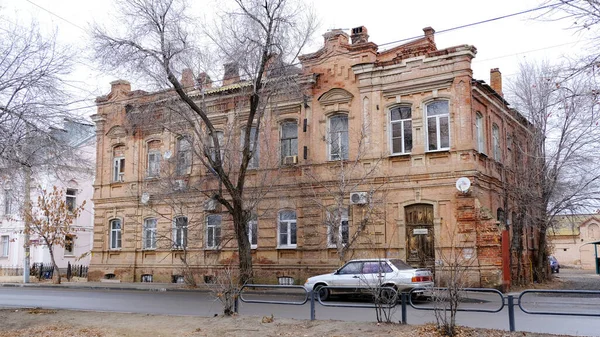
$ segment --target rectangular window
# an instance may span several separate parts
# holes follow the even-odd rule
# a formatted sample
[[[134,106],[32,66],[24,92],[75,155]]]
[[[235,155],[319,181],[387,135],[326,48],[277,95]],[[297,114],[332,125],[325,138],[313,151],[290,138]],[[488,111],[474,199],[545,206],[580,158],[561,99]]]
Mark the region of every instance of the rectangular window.
[[[148,152],[147,175],[149,177],[158,177],[160,172],[160,162],[161,156],[159,151],[152,150]]]
[[[406,154],[411,152],[412,148],[412,132],[411,107],[395,107],[390,112],[390,122],[391,126],[390,128],[391,150],[392,154]]]
[[[143,249],[156,249],[156,245],[157,239],[156,235],[157,225],[157,219],[153,218],[149,218],[144,221],[143,232]]]
[[[251,155],[250,160],[248,164],[248,168],[258,168],[259,166],[259,143],[255,143],[254,138],[255,140],[256,132],[256,127],[251,127],[250,133],[249,138],[250,136],[250,146],[249,150],[251,151]],[[244,136],[245,132],[243,132],[241,136],[241,146],[244,147]]]
[[[76,196],[77,190],[75,189],[69,189],[69,187],[66,191],[66,204],[67,210],[72,213],[75,209],[77,205],[76,200]]]
[[[66,236],[65,234],[64,251],[64,255],[73,255],[74,247],[74,239],[73,235],[67,234]]]
[[[191,144],[189,137],[182,137],[178,139],[177,146],[177,154],[176,175],[185,175],[191,173],[191,163],[192,159]]]
[[[293,158],[298,155],[298,129],[297,124],[294,120],[293,122],[286,122],[282,124],[281,129],[281,160],[282,164],[287,164],[290,160],[293,164],[293,159],[285,159],[291,157]]]
[[[480,153],[485,153],[484,126],[484,122],[483,117],[478,111],[476,114],[476,131],[477,151]]]
[[[224,139],[224,133],[221,131],[216,131],[216,135],[219,145],[220,151],[220,158],[222,162],[224,158],[224,146],[225,148]],[[209,148],[209,152],[213,161],[216,161],[216,152],[217,154],[216,146],[213,141],[212,137],[209,137],[209,142],[208,140]]]
[[[12,209],[12,198],[13,200],[12,190],[8,189],[5,189],[4,192],[4,213],[5,215],[9,215],[12,214],[13,210]]]
[[[9,253],[10,244],[10,240],[8,235],[2,235],[0,239],[0,244],[2,245],[1,250],[2,257],[8,257]]]
[[[187,239],[188,221],[187,217],[178,217],[174,219],[173,236],[173,249],[183,249],[187,247]]]
[[[206,247],[210,249],[216,249],[220,245],[221,233],[221,219],[222,219],[220,215],[210,215],[207,217],[206,236]]]
[[[428,151],[432,151],[449,150],[449,105],[448,101],[435,101],[426,105],[427,127],[427,147]]]
[[[493,124],[492,131],[493,142],[494,158],[497,161],[501,161],[500,137],[500,132],[499,127],[495,124]]]
[[[296,222],[296,215],[295,211],[287,210],[279,212],[278,237],[278,246],[281,248],[296,248],[297,243],[296,238],[297,233]]]
[[[254,214],[248,222],[248,234],[249,240],[251,247],[251,249],[256,249],[257,247],[257,240],[258,236],[257,227],[257,219],[255,215]]]
[[[121,247],[121,230],[122,228],[120,219],[114,219],[110,221],[110,249],[120,249]]]
[[[327,212],[326,216],[328,225],[327,230],[327,243],[329,247],[337,247],[338,243],[344,245],[348,244],[349,240],[349,234],[348,211],[347,207],[340,209],[336,209]]]
[[[123,182],[124,180],[125,162],[125,158],[123,157],[115,157],[113,163],[113,182]]]
[[[329,160],[347,160],[349,153],[348,126],[348,115],[338,115],[330,118],[329,121],[328,142],[329,150]]]

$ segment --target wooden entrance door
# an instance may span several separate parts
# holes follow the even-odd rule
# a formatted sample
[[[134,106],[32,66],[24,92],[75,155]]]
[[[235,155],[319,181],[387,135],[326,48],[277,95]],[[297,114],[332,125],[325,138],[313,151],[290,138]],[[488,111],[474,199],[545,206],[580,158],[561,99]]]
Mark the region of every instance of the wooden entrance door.
[[[424,204],[416,204],[405,207],[406,241],[407,263],[415,267],[424,267],[433,268],[435,260],[434,228],[433,217],[433,206]]]

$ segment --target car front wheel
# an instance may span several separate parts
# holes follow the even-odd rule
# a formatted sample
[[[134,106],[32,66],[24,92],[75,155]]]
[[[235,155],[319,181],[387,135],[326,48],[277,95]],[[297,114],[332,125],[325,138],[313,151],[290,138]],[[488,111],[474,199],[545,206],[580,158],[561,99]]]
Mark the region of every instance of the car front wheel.
[[[319,285],[315,285],[314,290],[315,288],[315,293],[321,301],[326,301],[329,299],[330,295],[330,290],[327,288],[325,288],[325,285],[321,284],[317,284]]]

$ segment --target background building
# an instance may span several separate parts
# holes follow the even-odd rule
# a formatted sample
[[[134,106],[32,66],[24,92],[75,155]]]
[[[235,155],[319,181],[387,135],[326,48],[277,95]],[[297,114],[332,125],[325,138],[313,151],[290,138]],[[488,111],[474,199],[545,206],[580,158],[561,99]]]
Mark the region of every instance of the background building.
[[[276,276],[288,275],[301,282],[308,275],[330,271],[347,259],[365,257],[399,257],[414,265],[443,271],[453,250],[459,252],[459,258],[470,265],[470,284],[495,287],[510,282],[510,237],[513,203],[505,193],[517,167],[525,165],[524,147],[529,133],[527,122],[503,100],[501,73],[496,68],[491,71],[491,86],[472,78],[471,62],[477,50],[468,44],[437,50],[433,28],[424,28],[424,37],[379,53],[377,45],[369,41],[366,27],[356,27],[350,36],[338,29],[324,34],[324,45],[319,51],[301,57],[301,70],[284,73],[298,85],[298,90],[273,98],[259,129],[259,146],[252,159],[247,196],[255,214],[248,226],[256,277],[273,281]],[[173,93],[132,91],[128,81],[112,81],[110,94],[97,98],[98,113],[93,116],[97,129],[97,160],[94,200],[96,206],[93,255],[90,268],[90,279],[113,277],[126,281],[176,281],[190,270],[207,281],[237,257],[230,218],[210,196],[219,183],[194,150],[194,144],[202,143],[205,136],[192,133],[173,121]],[[246,84],[238,75],[234,65],[227,64],[222,87],[213,87],[204,74],[195,79],[184,70],[182,80],[192,96],[205,105],[226,147],[217,155],[205,139],[205,152],[232,161],[239,160],[239,131],[236,122],[244,119],[244,110],[236,104]],[[529,255],[534,244],[522,254]]]
[[[600,214],[577,214],[575,215],[566,215],[557,217],[549,234],[549,239],[553,248],[552,254],[556,257],[562,267],[574,267],[592,270],[596,270],[597,264],[594,244],[590,243],[600,241]]]
[[[88,265],[90,260],[90,254],[93,235],[93,204],[91,200],[93,193],[92,185],[94,176],[92,171],[73,167],[67,167],[58,174],[53,165],[46,166],[36,167],[31,178],[31,203],[35,207],[40,189],[51,190],[53,186],[63,190],[67,202],[77,206],[86,201],[84,210],[74,223],[71,244],[64,247],[55,247],[54,253],[58,267],[66,269],[69,262],[73,265]],[[16,170],[2,170],[2,176],[0,181],[2,189],[0,216],[0,266],[4,269],[13,269],[22,270],[24,261],[24,225],[22,213],[24,198],[25,178],[21,171]],[[50,130],[50,136],[65,141],[82,155],[80,162],[88,161],[92,162],[95,158],[95,139],[94,126],[69,120],[65,120],[63,128]],[[48,249],[40,238],[32,234],[31,238],[30,263],[51,263],[50,255]]]

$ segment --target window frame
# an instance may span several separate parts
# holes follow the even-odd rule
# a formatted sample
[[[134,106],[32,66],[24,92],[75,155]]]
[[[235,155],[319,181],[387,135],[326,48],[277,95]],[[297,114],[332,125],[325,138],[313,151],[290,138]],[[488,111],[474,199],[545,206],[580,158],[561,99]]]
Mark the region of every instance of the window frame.
[[[493,152],[494,160],[501,162],[502,158],[500,138],[500,130],[499,126],[495,123],[493,123],[492,128],[493,149]]]
[[[13,196],[12,189],[8,188],[4,188],[4,195],[3,206],[4,214],[5,216],[12,215],[13,213],[13,206],[12,208],[13,202]]]
[[[142,232],[142,250],[155,250],[157,247],[157,226],[158,222],[157,218],[152,217],[144,219]]]
[[[192,142],[189,136],[185,135],[177,138],[176,147],[176,157],[175,174],[178,176],[182,176],[187,175],[191,173],[192,161]],[[183,148],[183,143],[187,143],[190,148]]]
[[[122,230],[123,226],[121,218],[116,218],[109,221],[109,250],[120,250],[122,247]],[[118,228],[115,228],[114,224],[118,224]]]
[[[249,219],[247,224],[248,226],[248,237],[251,248],[251,249],[255,249],[259,246],[257,245],[258,241],[258,223],[256,215],[253,214],[250,219]],[[252,239],[256,239],[255,241]]]
[[[277,248],[282,249],[280,248],[289,249],[293,249],[297,248],[297,214],[295,210],[286,209],[278,212],[277,231]],[[282,224],[285,224],[285,233],[286,241],[284,244],[282,241]],[[294,219],[282,219],[282,215],[287,214],[292,214],[293,212]]]
[[[388,137],[390,153],[392,155],[406,155],[411,153],[413,147],[412,118],[412,106],[406,105],[397,105],[389,108],[388,118],[389,128]],[[410,149],[407,151],[405,147],[406,143],[405,135],[406,127],[406,122],[408,122],[410,131]],[[393,133],[394,131],[394,125],[398,124],[402,127],[400,129],[401,135],[398,137],[394,137]],[[398,138],[400,139],[401,151],[395,151],[394,144],[394,139]],[[408,108],[410,114],[409,118],[402,118],[402,109],[405,109]],[[400,115],[400,119],[392,120],[392,115],[395,110],[399,110]]]
[[[280,130],[280,155],[281,163],[284,164],[285,162],[285,158],[288,157],[298,156],[298,125],[296,121],[287,120],[281,123]],[[286,126],[289,126],[288,130],[295,129],[295,137],[290,137],[285,135]],[[283,144],[287,144],[288,151],[285,151],[286,147]]]
[[[344,206],[341,210],[340,219],[340,223],[337,227],[338,242],[345,246],[349,243],[349,208]],[[327,222],[328,223],[327,230],[327,248],[336,248],[337,244],[333,240],[335,233],[334,234],[333,222],[335,219],[330,218],[335,216],[330,212],[332,211],[327,211],[325,216],[329,218]],[[335,208],[334,212],[338,210]]]
[[[218,214],[211,214],[206,216],[206,240],[205,238],[206,249],[210,249],[213,250],[218,249],[221,242],[222,215]],[[218,219],[218,223],[211,224],[211,219]],[[212,241],[211,239],[211,233],[212,234]],[[209,242],[210,239],[212,242]]]
[[[249,149],[251,153],[251,156],[249,160],[247,168],[250,169],[256,169],[260,167],[260,142],[258,138],[255,144],[254,139],[256,135],[257,130],[256,126],[251,126],[250,137],[249,135],[250,144]],[[244,142],[244,137],[246,133],[247,128],[243,128],[240,137],[240,143],[241,149],[243,152]],[[259,137],[260,139],[260,134]]]
[[[112,181],[117,183],[122,182],[124,182],[125,166],[125,158],[124,156],[120,156],[118,157],[114,157],[113,160],[113,174]]]
[[[336,114],[329,117],[327,123],[327,157],[329,161],[348,160],[349,156],[349,116],[346,114]],[[345,120],[345,130],[341,130],[337,131],[332,130],[332,122],[336,119],[340,119]],[[337,133],[336,139],[339,139],[338,143],[339,153],[333,153],[334,148],[333,145],[334,140],[333,135]],[[344,134],[346,143],[344,149]]]
[[[0,236],[0,245],[2,246],[2,250],[0,252],[0,257],[6,258],[9,256],[10,252],[10,236],[8,235],[4,235]]]
[[[172,239],[173,241],[173,249],[178,250],[182,250],[187,248],[188,231],[189,221],[188,217],[184,216],[178,216],[173,219]],[[180,226],[178,224],[180,219],[185,219],[184,225]]]
[[[74,242],[75,236],[72,234],[67,234],[65,235],[64,244],[64,256],[74,256],[74,248],[75,244]]]
[[[483,114],[481,114],[478,110],[476,113],[476,120],[475,124],[476,132],[477,152],[485,154],[486,153],[485,148],[485,136],[484,119]]]
[[[425,138],[426,152],[434,152],[449,151],[451,147],[450,120],[450,101],[446,99],[437,99],[431,101],[424,104],[425,122]],[[440,102],[445,102],[447,109],[447,113],[434,115],[429,116],[429,107],[435,104],[442,103]],[[446,147],[441,147],[442,139],[441,125],[440,120],[445,117],[447,118],[447,122],[448,146]],[[430,131],[430,127],[429,123],[430,119],[435,119],[436,135],[436,140],[435,149],[430,149],[431,146],[429,138]]]
[[[65,197],[65,201],[66,207],[69,213],[71,213],[76,209],[77,205],[77,201],[76,197],[78,190],[73,188],[66,188]]]
[[[160,150],[148,150],[147,157],[147,167],[146,176],[149,178],[156,178],[160,176],[160,170],[161,154]],[[153,156],[155,160],[151,160],[151,156]]]

